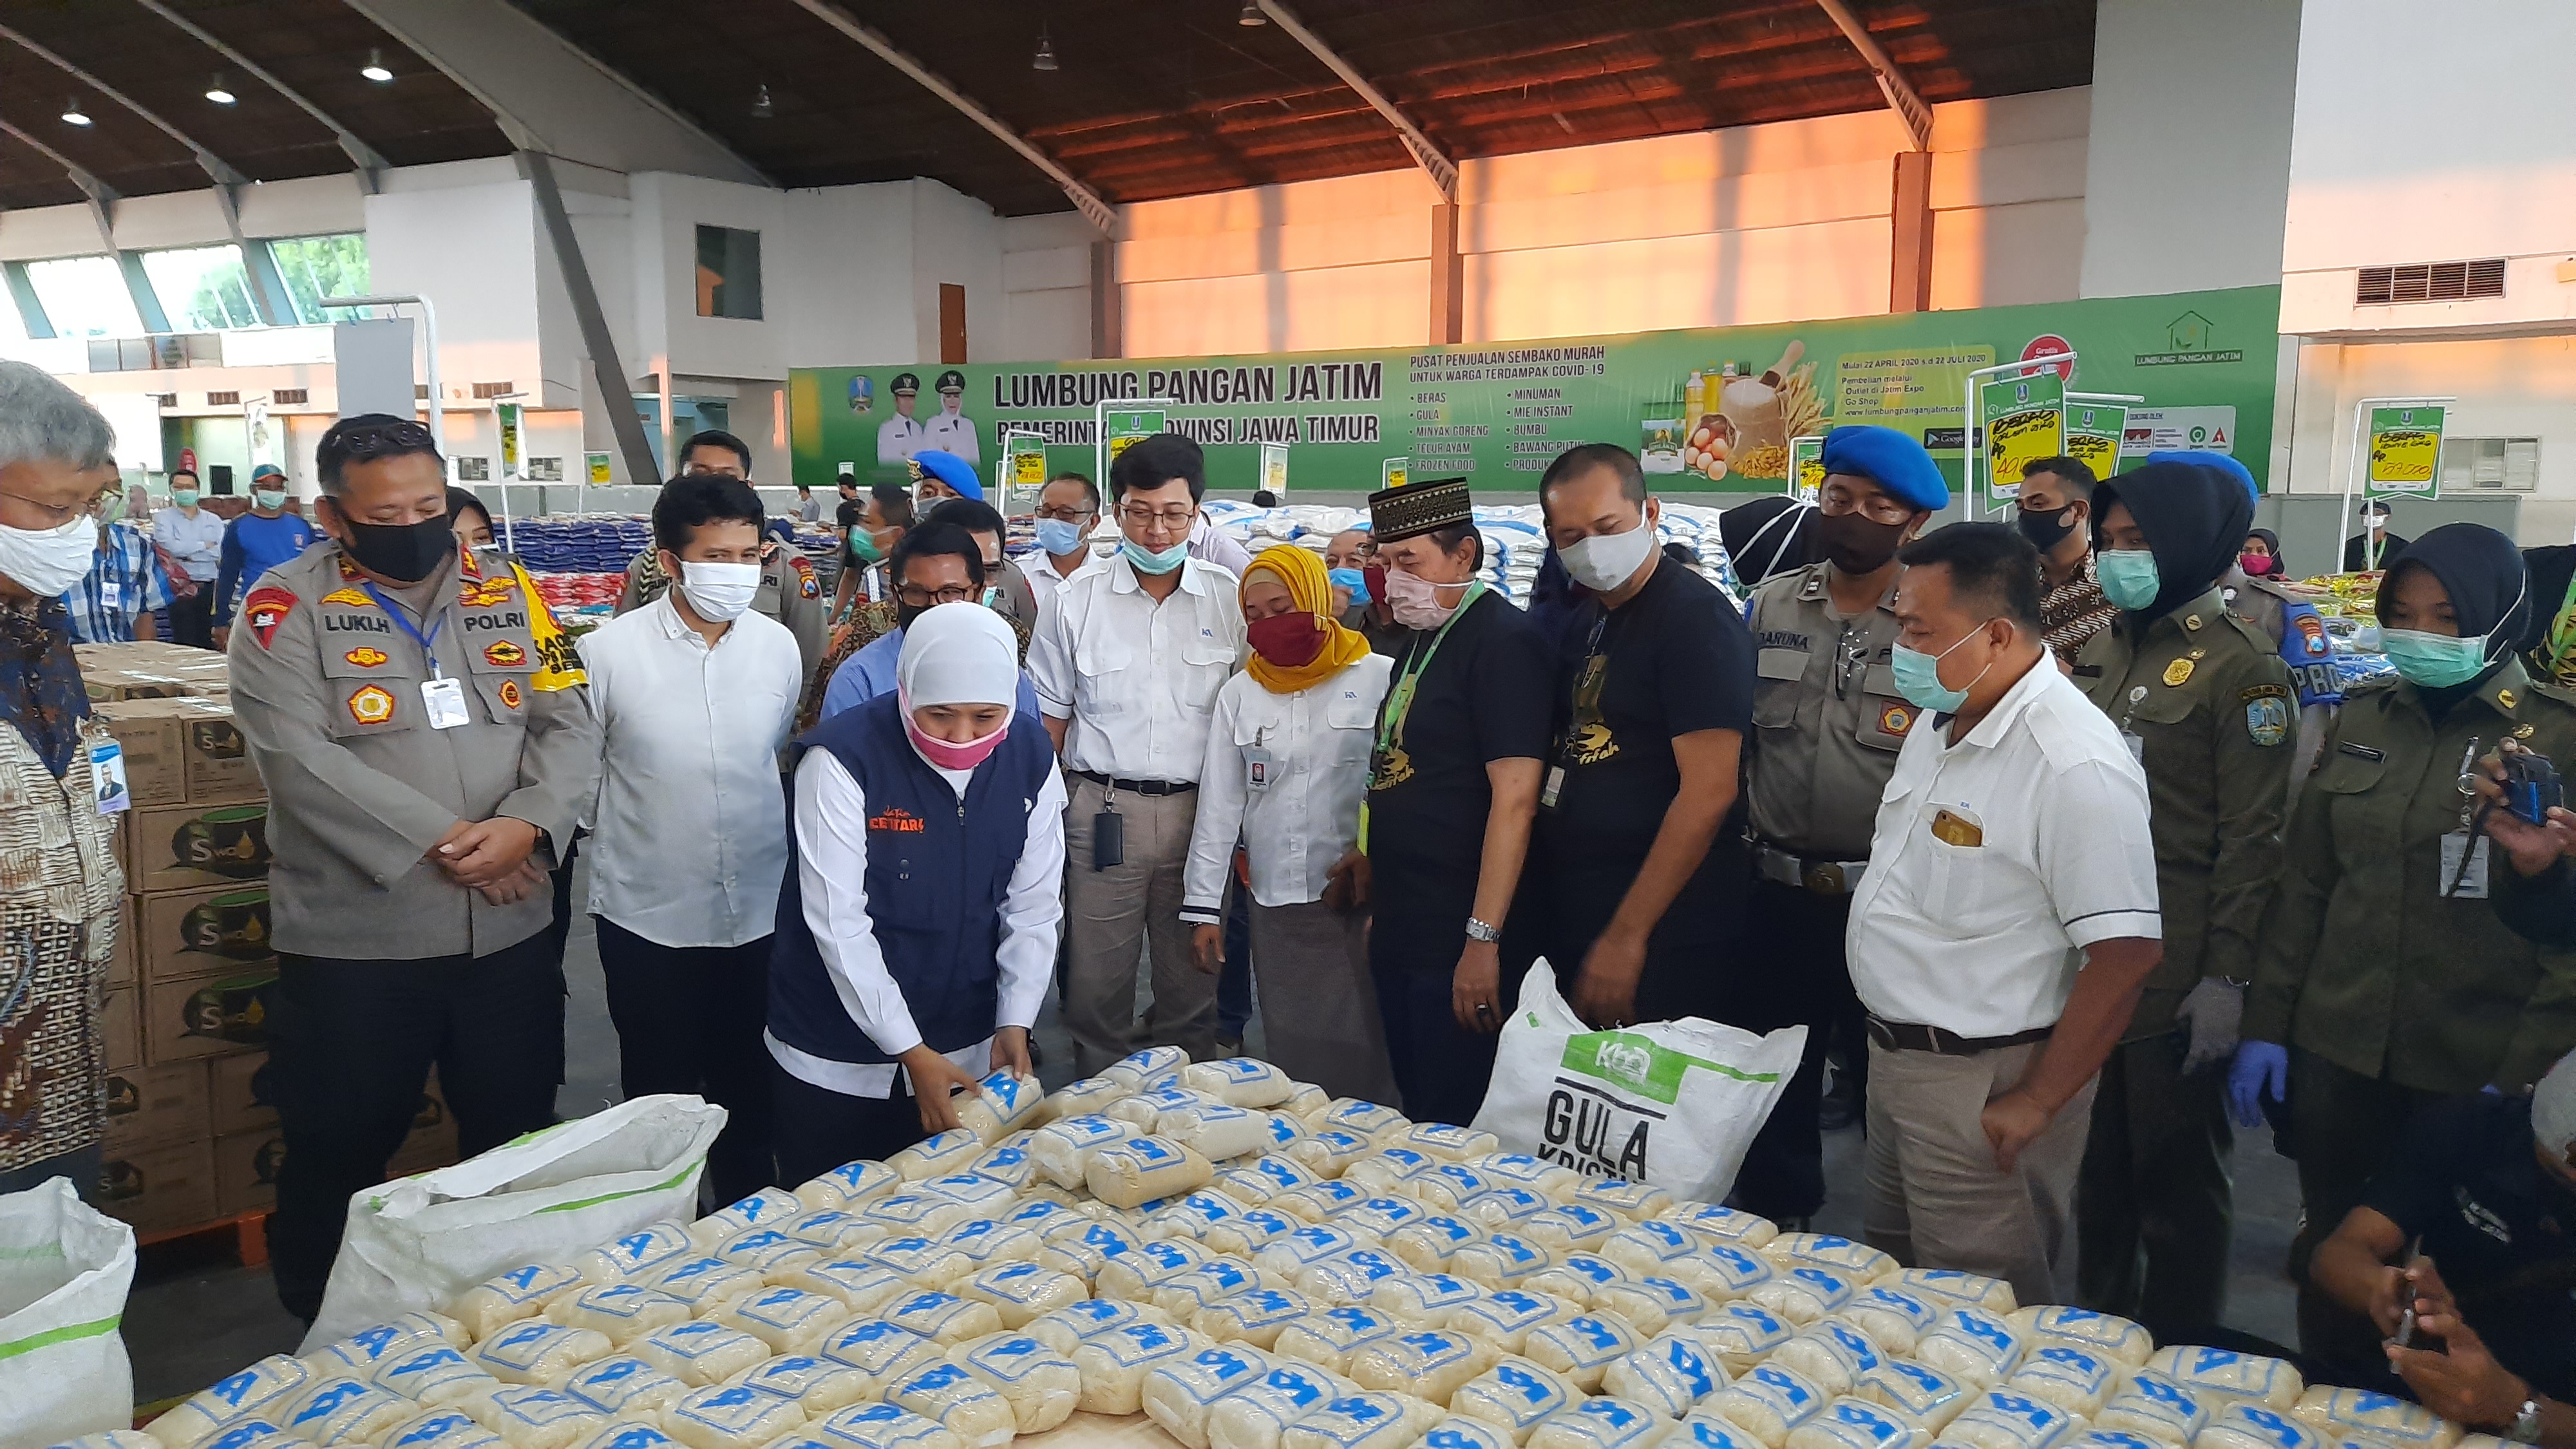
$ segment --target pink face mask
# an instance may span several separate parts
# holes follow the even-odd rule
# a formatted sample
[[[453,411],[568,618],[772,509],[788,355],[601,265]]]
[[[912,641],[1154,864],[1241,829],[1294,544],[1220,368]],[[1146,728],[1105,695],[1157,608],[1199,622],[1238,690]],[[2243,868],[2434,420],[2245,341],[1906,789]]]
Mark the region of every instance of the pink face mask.
[[[899,692],[899,708],[907,735],[917,753],[935,768],[950,770],[973,770],[986,760],[1009,734],[1010,719],[1006,716],[1001,726],[984,736],[962,743],[943,740],[929,734],[915,722],[908,695]]]

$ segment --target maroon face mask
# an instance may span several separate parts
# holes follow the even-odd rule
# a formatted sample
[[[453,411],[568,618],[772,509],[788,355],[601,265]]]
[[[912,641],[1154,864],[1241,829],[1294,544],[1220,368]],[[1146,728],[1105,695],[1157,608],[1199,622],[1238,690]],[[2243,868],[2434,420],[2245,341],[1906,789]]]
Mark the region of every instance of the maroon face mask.
[[[1266,660],[1283,668],[1298,668],[1310,662],[1322,651],[1326,636],[1312,615],[1299,611],[1248,621],[1247,639],[1253,649]]]

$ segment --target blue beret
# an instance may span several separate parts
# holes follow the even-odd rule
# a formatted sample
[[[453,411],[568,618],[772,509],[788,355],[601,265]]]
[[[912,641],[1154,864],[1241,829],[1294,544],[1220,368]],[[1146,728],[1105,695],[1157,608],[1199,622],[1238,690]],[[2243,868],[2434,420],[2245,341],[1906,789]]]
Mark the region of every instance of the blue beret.
[[[913,455],[912,460],[921,474],[937,479],[965,497],[984,500],[984,490],[972,467],[959,457],[942,450],[921,450]]]
[[[2249,500],[2259,504],[2260,492],[2248,468],[2231,455],[2208,450],[2151,450],[2147,462],[2176,462],[2210,468],[2236,481],[2247,493]]]
[[[1950,491],[1935,462],[1916,438],[1894,429],[1877,425],[1836,426],[1825,435],[1821,461],[1826,472],[1868,477],[1891,495],[1913,507],[1935,512],[1949,505]]]

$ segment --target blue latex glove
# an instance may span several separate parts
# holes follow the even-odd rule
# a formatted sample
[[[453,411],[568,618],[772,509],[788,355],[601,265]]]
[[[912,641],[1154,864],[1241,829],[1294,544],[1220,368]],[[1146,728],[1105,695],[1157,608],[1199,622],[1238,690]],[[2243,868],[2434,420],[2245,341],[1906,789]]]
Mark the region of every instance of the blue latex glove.
[[[2285,1100],[2288,1058],[2285,1046],[2269,1042],[2250,1040],[2240,1043],[2230,1069],[2227,1086],[2230,1114],[2238,1126],[2249,1129],[2263,1124],[2261,1101],[2266,1092],[2275,1101]]]

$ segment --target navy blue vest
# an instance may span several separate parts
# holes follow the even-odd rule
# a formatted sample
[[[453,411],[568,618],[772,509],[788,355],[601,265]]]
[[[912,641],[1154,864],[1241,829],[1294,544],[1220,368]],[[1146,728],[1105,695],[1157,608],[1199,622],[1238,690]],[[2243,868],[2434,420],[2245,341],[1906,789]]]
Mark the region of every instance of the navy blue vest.
[[[950,784],[921,759],[906,736],[894,691],[823,721],[790,747],[799,760],[806,749],[825,748],[843,765],[864,792],[868,821],[864,883],[869,918],[887,967],[926,1043],[942,1054],[972,1045],[994,1033],[998,1011],[1000,911],[1026,840],[1030,809],[1055,761],[1048,737],[1024,717],[971,778],[962,803]],[[780,1042],[807,1054],[843,1063],[876,1064],[893,1060],[848,1016],[817,950],[803,910],[798,867],[792,858],[780,890],[769,982],[769,1030]],[[793,794],[790,790],[790,841],[794,849]]]

